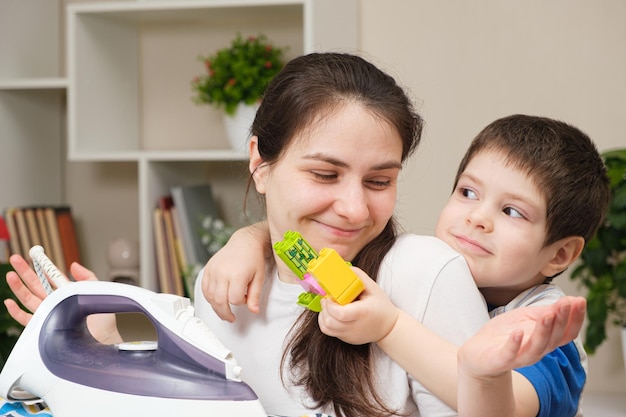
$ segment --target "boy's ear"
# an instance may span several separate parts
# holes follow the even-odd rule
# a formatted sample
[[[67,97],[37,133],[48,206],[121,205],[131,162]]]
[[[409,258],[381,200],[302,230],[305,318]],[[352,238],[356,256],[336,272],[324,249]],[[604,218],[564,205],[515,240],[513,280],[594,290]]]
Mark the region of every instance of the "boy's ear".
[[[580,236],[571,236],[554,243],[556,251],[553,257],[544,267],[541,272],[542,272],[543,276],[550,277],[555,275],[563,271],[579,257],[584,247],[584,239]]]
[[[262,163],[264,162],[258,150],[258,136],[252,136],[249,141],[249,170],[255,183],[255,187],[257,191],[261,194],[265,194],[265,185],[266,169],[263,168],[267,167]]]

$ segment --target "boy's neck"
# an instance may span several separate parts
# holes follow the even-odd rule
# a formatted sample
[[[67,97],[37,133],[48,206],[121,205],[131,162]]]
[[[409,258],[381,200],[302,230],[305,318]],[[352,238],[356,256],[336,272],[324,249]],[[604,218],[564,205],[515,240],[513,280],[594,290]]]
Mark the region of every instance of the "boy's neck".
[[[486,301],[490,306],[497,307],[506,305],[519,295],[522,291],[518,289],[506,289],[499,287],[487,287],[479,289]]]
[[[524,287],[503,287],[499,286],[495,287],[480,287],[479,290],[482,294],[485,300],[490,306],[497,307],[506,305],[509,303],[519,295],[524,292],[539,285],[549,283],[543,275],[539,274],[530,282],[526,282]]]

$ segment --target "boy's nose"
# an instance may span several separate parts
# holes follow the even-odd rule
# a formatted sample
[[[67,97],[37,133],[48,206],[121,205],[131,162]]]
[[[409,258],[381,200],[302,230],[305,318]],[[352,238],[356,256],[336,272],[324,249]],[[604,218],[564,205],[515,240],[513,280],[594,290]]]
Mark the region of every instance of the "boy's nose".
[[[473,227],[482,229],[487,232],[492,231],[493,225],[491,217],[484,208],[477,207],[472,210],[470,210],[466,217],[466,223]]]

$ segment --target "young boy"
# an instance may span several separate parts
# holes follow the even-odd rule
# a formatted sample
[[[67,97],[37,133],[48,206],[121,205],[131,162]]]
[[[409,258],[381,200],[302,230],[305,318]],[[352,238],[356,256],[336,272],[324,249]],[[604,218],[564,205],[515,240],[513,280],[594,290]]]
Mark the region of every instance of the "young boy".
[[[443,210],[436,226],[436,235],[462,254],[466,260],[477,284],[488,303],[491,317],[518,307],[553,303],[565,294],[551,281],[577,259],[586,243],[594,236],[606,213],[610,198],[609,183],[604,165],[593,143],[584,133],[572,126],[554,120],[524,116],[511,116],[492,123],[475,138],[460,165],[455,181],[455,190]],[[568,406],[580,405],[580,395],[586,379],[586,355],[579,338],[551,352],[534,365],[515,370],[531,383],[539,399],[538,415],[571,415]],[[464,346],[459,357],[460,377],[471,365],[472,354],[463,355]],[[458,403],[472,404],[469,398]]]
[[[436,235],[462,254],[489,306],[492,317],[502,312],[524,306],[553,304],[565,294],[551,281],[578,258],[586,242],[592,238],[603,219],[610,197],[605,168],[594,144],[584,133],[574,127],[552,119],[514,114],[495,121],[481,131],[471,144],[458,169],[453,192],[436,225]],[[511,350],[508,359],[498,363],[484,353],[489,340],[488,332],[480,332],[463,346],[458,354],[458,379],[464,383],[458,394],[459,414],[485,413],[491,411],[498,415],[504,411],[501,407],[514,391],[516,415],[563,416],[575,415],[579,409],[580,397],[586,378],[586,356],[579,338],[548,353],[538,363],[508,372],[513,366],[535,362],[521,360],[522,356],[541,358],[540,347],[530,353]],[[442,345],[438,351],[421,325],[393,307],[384,293],[367,283],[368,278],[362,276],[367,288],[356,302],[342,307],[325,299],[319,319],[320,327],[327,334],[355,344],[374,342],[435,394],[454,407],[457,401],[456,348]],[[236,234],[226,251],[210,261],[205,271],[203,286],[205,296],[225,320],[234,321],[228,303],[247,304],[252,311],[257,311],[260,284],[256,274],[259,264],[251,260],[249,265],[241,265],[241,259],[252,259],[240,254],[250,245],[266,245],[267,237],[262,227],[254,226]],[[437,360],[433,360],[432,352],[438,352]],[[236,253],[237,263],[229,262]]]

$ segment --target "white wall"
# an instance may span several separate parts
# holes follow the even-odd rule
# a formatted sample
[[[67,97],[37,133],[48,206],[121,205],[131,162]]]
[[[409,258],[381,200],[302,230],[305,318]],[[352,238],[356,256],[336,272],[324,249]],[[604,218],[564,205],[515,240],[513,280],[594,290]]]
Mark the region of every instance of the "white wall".
[[[623,115],[626,98],[626,2],[619,0],[586,1],[580,0],[527,1],[499,0],[468,1],[460,0],[367,0],[361,2],[361,47],[369,57],[384,67],[411,90],[426,121],[424,140],[412,166],[406,171],[403,179],[399,205],[401,220],[411,232],[431,234],[436,218],[450,191],[457,165],[473,136],[488,123],[502,116],[514,113],[525,113],[558,118],[578,126],[595,140],[600,150],[626,146]],[[626,376],[617,329],[612,326],[609,339],[591,359],[587,391],[626,392]],[[557,280],[569,293],[576,293],[577,289],[566,275]]]

